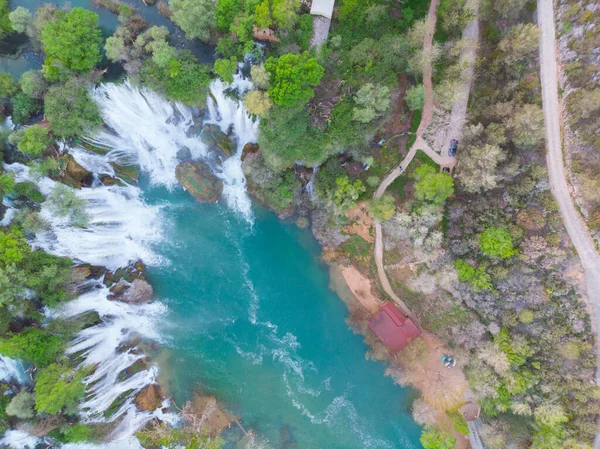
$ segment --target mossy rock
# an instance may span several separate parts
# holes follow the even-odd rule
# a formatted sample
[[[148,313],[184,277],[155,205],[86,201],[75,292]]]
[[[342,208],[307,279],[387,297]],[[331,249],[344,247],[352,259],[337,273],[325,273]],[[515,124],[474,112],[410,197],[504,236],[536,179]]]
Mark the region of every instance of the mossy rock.
[[[85,329],[98,325],[102,322],[100,315],[95,311],[87,311],[70,318],[71,321],[76,324],[78,331]]]
[[[80,189],[84,186],[90,186],[93,180],[93,174],[87,170],[78,163],[76,161],[71,154],[64,154],[57,159],[62,169],[62,175],[54,179],[73,188]]]
[[[206,163],[198,161],[193,162],[183,162],[179,164],[176,170],[176,176],[182,186],[193,196],[200,202],[213,203],[217,201],[220,197],[223,189],[223,184],[212,172]]]
[[[115,163],[111,163],[111,165],[115,171],[117,177],[119,178],[127,184],[136,185],[139,179],[140,171],[138,167],[133,165],[123,166],[125,165],[120,165]]]
[[[209,147],[210,150],[215,151],[219,151],[228,157],[231,156],[236,144],[230,140],[226,134],[222,132],[218,125],[210,124],[204,125],[204,129],[201,136],[202,142]]]
[[[123,186],[127,185],[124,182],[117,178],[112,177],[107,175],[104,175],[100,177],[100,181],[103,185],[108,186],[115,186],[115,185],[119,186]]]
[[[150,384],[145,387],[135,396],[134,401],[137,408],[142,411],[154,411],[161,406],[163,399],[163,394],[162,390],[160,386],[156,384]]]

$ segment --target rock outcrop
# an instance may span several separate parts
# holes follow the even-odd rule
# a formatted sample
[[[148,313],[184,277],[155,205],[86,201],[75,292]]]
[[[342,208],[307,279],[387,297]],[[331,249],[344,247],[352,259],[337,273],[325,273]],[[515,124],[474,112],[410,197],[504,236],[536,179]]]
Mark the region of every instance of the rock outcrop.
[[[150,384],[145,387],[135,396],[134,401],[137,408],[142,411],[154,411],[161,406],[163,398],[162,390],[160,386],[156,384]]]
[[[213,203],[217,201],[221,195],[223,188],[222,182],[214,175],[206,163],[199,161],[193,162],[183,162],[179,164],[176,170],[176,176],[182,186],[193,196],[199,201],[209,203]]]
[[[120,301],[132,304],[141,304],[149,302],[153,297],[153,289],[151,285],[146,281],[141,279],[135,279],[130,286],[124,293],[120,299]]]
[[[225,156],[229,157],[235,148],[235,144],[229,138],[225,133],[223,133],[218,125],[210,124],[206,124],[200,138],[202,141],[212,151],[221,151]]]
[[[259,149],[259,145],[255,143],[249,142],[244,145],[242,152],[241,158],[242,162],[248,155],[258,153]]]

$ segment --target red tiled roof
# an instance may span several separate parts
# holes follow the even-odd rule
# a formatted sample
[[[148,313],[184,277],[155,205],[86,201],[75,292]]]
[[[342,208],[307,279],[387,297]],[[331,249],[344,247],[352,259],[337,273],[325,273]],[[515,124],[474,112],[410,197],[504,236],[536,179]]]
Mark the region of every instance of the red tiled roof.
[[[404,349],[413,340],[422,333],[415,325],[410,318],[403,315],[393,303],[388,302],[381,307],[381,311],[370,320],[369,325],[370,328],[392,354],[394,354]]]

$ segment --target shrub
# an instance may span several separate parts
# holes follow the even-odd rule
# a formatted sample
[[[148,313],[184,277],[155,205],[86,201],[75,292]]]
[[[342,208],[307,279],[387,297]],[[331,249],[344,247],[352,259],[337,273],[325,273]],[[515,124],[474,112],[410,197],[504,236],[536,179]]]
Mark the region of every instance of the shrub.
[[[68,217],[71,224],[77,226],[84,227],[87,223],[89,218],[85,210],[86,201],[78,197],[72,189],[59,183],[47,198],[48,206],[58,217]]]
[[[347,210],[355,207],[360,195],[366,191],[366,190],[359,178],[352,183],[347,176],[336,178],[336,186],[331,195],[331,200],[336,210],[336,215],[341,215]]]
[[[514,248],[512,238],[508,230],[502,227],[491,227],[479,234],[479,247],[483,253],[493,257],[508,258],[518,253],[518,250]]]
[[[469,435],[470,431],[467,422],[458,410],[452,410],[454,411],[447,412],[447,414],[451,420],[453,425],[454,430],[464,435]]]
[[[44,108],[46,117],[49,123],[51,131],[56,135],[62,137],[75,136],[83,134],[90,131],[94,127],[102,123],[97,106],[90,98],[88,94],[88,88],[85,80],[74,77],[70,77],[64,85],[57,84],[51,87],[48,91],[45,97]]]
[[[388,194],[384,194],[379,198],[374,199],[370,201],[368,206],[370,211],[375,219],[379,221],[385,221],[389,220],[394,216],[396,209],[394,199],[392,195]]]
[[[422,445],[424,449],[453,449],[456,443],[456,439],[449,433],[443,432],[435,428],[431,427],[426,427],[422,432],[420,439]]]
[[[0,0],[0,39],[2,39],[5,35],[9,34],[13,31],[9,17],[10,8],[9,7],[8,0]]]
[[[42,98],[46,87],[46,83],[42,74],[41,71],[31,70],[24,73],[19,80],[22,92],[32,98],[38,99]]]
[[[36,99],[29,96],[24,93],[20,92],[15,95],[12,99],[13,111],[12,118],[14,123],[22,124],[26,122],[33,114],[38,113],[41,109],[41,103]]]
[[[0,340],[0,354],[16,359],[20,359],[31,363],[38,367],[46,366],[53,362],[63,354],[66,343],[66,341],[58,337],[49,334],[38,328],[26,328],[23,332],[16,334],[9,338],[4,340]]]
[[[6,409],[6,413],[11,416],[14,416],[20,419],[29,419],[34,417],[35,413],[34,408],[36,400],[35,394],[24,391],[22,391],[13,397],[11,401],[8,405]]]
[[[37,203],[43,203],[44,197],[37,187],[35,183],[31,182],[23,182],[15,184],[15,191],[18,196],[27,198]]]
[[[237,60],[235,57],[231,57],[227,59],[217,59],[214,64],[213,71],[226,82],[229,83],[233,83],[233,77],[237,69]]]
[[[15,187],[14,176],[14,174],[10,173],[3,173],[1,174],[0,175],[0,198],[3,194],[8,193],[9,193],[13,191]]]
[[[468,283],[475,291],[492,290],[493,288],[490,275],[486,273],[485,267],[482,266],[477,268],[460,259],[455,260],[455,268],[457,269],[459,281]]]
[[[413,111],[422,109],[424,104],[425,98],[424,88],[422,84],[418,84],[417,86],[413,86],[409,88],[406,92],[405,100],[409,109]]]
[[[390,91],[388,87],[384,86],[374,85],[370,83],[365,83],[358,91],[354,99],[357,105],[354,109],[353,114],[354,119],[362,123],[369,123],[375,118],[383,114],[389,109],[390,101]]]
[[[64,411],[68,414],[72,414],[76,413],[78,404],[85,394],[85,386],[83,380],[87,374],[84,370],[73,371],[69,367],[54,363],[40,370],[36,377],[35,391],[37,395],[36,402],[36,410],[41,413],[56,414]]]
[[[18,144],[18,149],[22,152],[34,158],[38,158],[42,156],[44,151],[51,143],[51,138],[47,129],[39,125],[33,125],[26,128],[25,129],[22,137]]]
[[[6,72],[0,72],[0,97],[4,97],[6,98],[11,97],[17,93],[19,87],[15,79],[10,73]]]
[[[11,264],[17,264],[21,262],[29,252],[29,247],[21,232],[13,228],[9,229],[11,230],[0,229],[0,268],[5,268]]]

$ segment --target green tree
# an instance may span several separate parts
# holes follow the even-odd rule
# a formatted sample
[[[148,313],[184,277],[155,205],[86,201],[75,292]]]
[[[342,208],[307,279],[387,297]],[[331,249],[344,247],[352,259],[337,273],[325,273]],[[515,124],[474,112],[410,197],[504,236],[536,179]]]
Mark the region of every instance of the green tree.
[[[4,229],[0,229],[0,268],[3,268],[11,264],[17,264],[22,261],[29,252],[29,246],[20,231],[15,229],[8,230]]]
[[[440,431],[436,428],[427,426],[422,432],[420,439],[421,445],[422,443],[424,449],[453,449],[456,443],[456,439],[449,433]]]
[[[236,15],[244,10],[244,0],[218,0],[217,3],[215,13],[216,13],[217,27],[219,31],[224,32],[228,32],[230,28],[234,21]]]
[[[46,366],[58,359],[63,354],[66,344],[66,340],[49,334],[38,328],[29,327],[20,333],[14,335],[7,339],[0,340],[0,354],[16,359],[20,359],[29,362],[38,367]]]
[[[392,195],[388,194],[385,194],[380,197],[370,201],[368,206],[370,211],[376,220],[381,221],[385,221],[389,220],[394,216],[396,209],[394,199]]]
[[[491,227],[479,234],[479,247],[484,253],[493,257],[508,258],[518,253],[517,249],[514,248],[512,238],[508,230],[503,227]]]
[[[98,26],[98,14],[81,8],[73,8],[69,13],[60,10],[55,13],[55,20],[46,23],[42,31],[42,42],[45,52],[50,59],[55,58],[70,70],[83,72],[88,71],[100,61],[101,55],[102,34]]]
[[[533,104],[526,104],[520,106],[505,122],[506,128],[511,132],[513,141],[516,145],[527,148],[535,147],[541,144],[544,138],[545,133],[544,118],[543,111],[540,106]]]
[[[378,116],[380,116],[386,112],[389,108],[390,102],[390,91],[388,87],[384,86],[374,85],[370,83],[365,83],[358,91],[354,99],[357,105],[354,109],[353,114],[354,119],[362,123],[368,123]]]
[[[12,118],[14,123],[20,124],[24,123],[34,114],[40,112],[41,108],[41,104],[40,101],[27,95],[22,92],[18,92],[12,99],[13,111]]]
[[[147,59],[141,69],[140,76],[143,83],[147,85],[152,89],[163,94],[173,100],[182,102],[192,106],[201,106],[205,103],[208,91],[208,85],[210,82],[210,68],[206,65],[198,64],[196,58],[191,53],[184,51],[180,51],[176,59],[172,59],[166,67],[160,67],[151,59]]]
[[[0,176],[0,197],[6,193],[9,193],[13,191],[15,187],[15,180],[14,182],[15,177],[13,173],[1,173]]]
[[[259,65],[253,65],[250,72],[252,81],[258,89],[266,90],[270,87],[269,76],[270,76],[263,63]]]
[[[93,128],[93,127],[102,123],[97,106],[89,97],[86,81],[79,78],[73,77],[68,79],[64,85],[57,84],[50,87],[45,97],[44,106],[45,115],[50,125],[50,130],[56,135],[62,137],[81,135]]]
[[[468,145],[464,152],[465,156],[461,160],[460,169],[458,176],[465,190],[470,193],[489,190],[497,187],[502,175],[497,167],[499,163],[506,159],[506,153],[497,145],[484,144],[480,146]]]
[[[19,89],[18,88],[18,84],[14,78],[10,73],[6,72],[0,72],[0,97],[4,97],[6,98],[11,97],[17,93]]]
[[[10,8],[9,7],[8,0],[0,0],[0,40],[6,35],[12,33],[13,31],[9,17]]]
[[[172,19],[185,32],[188,39],[198,38],[204,41],[211,41],[214,37],[213,32],[217,27],[217,17],[215,9],[215,2],[212,0],[169,0],[169,5],[173,14]]]
[[[437,204],[441,204],[454,193],[453,180],[451,176],[445,172],[438,172],[434,167],[424,164],[415,169],[415,177],[417,181],[415,184],[415,196],[418,200],[427,201]]]
[[[57,414],[64,411],[67,414],[76,414],[78,402],[85,396],[85,387],[83,380],[87,374],[86,370],[81,370],[74,371],[67,366],[54,363],[40,370],[36,377],[35,391],[37,396],[36,399],[36,410],[40,413]]]
[[[494,290],[491,281],[491,277],[486,271],[485,266],[475,267],[460,259],[455,260],[455,267],[457,271],[459,281],[468,283],[474,291]]]
[[[405,100],[408,106],[411,111],[421,110],[423,107],[425,99],[424,87],[422,84],[418,84],[418,85],[410,87],[406,92]]]
[[[38,158],[42,156],[44,151],[50,144],[52,140],[47,129],[42,126],[36,124],[25,128],[23,135],[18,144],[18,149],[24,153],[29,155],[34,158]]]
[[[23,93],[32,98],[41,99],[46,88],[46,83],[44,79],[43,74],[39,71],[35,70],[31,70],[24,73],[21,77],[19,82]]]
[[[286,107],[291,107],[300,103],[304,104],[315,94],[311,86],[317,85],[324,74],[324,69],[319,64],[316,59],[309,57],[308,53],[304,52],[303,54],[286,54],[278,58],[269,58],[265,63],[265,67],[269,73],[271,86],[268,91],[270,97],[275,104]]]
[[[26,391],[22,391],[13,397],[11,401],[8,405],[6,409],[6,413],[11,416],[14,416],[20,419],[30,419],[34,417],[35,413],[34,409],[36,398],[34,393],[30,393]]]
[[[47,203],[50,210],[60,217],[68,217],[71,224],[73,225],[82,227],[86,225],[89,219],[85,210],[86,201],[80,198],[79,198],[73,190],[62,184],[58,183],[52,192],[47,198]]]
[[[213,69],[216,74],[227,83],[232,83],[234,78],[233,77],[237,70],[237,60],[235,57],[231,57],[227,59],[217,59],[214,63],[214,67]]]
[[[0,312],[5,313],[7,307],[11,307],[10,316],[20,310],[22,305],[22,298],[25,291],[27,277],[24,271],[12,264],[0,269]]]
[[[355,180],[353,184],[347,176],[336,178],[336,185],[331,200],[336,209],[338,215],[342,214],[347,210],[355,207],[360,195],[366,191],[366,190],[360,179]]]
[[[33,20],[33,17],[31,13],[28,9],[21,6],[18,6],[15,10],[11,11],[9,15],[9,19],[12,26],[13,30],[19,33],[24,33]]]

